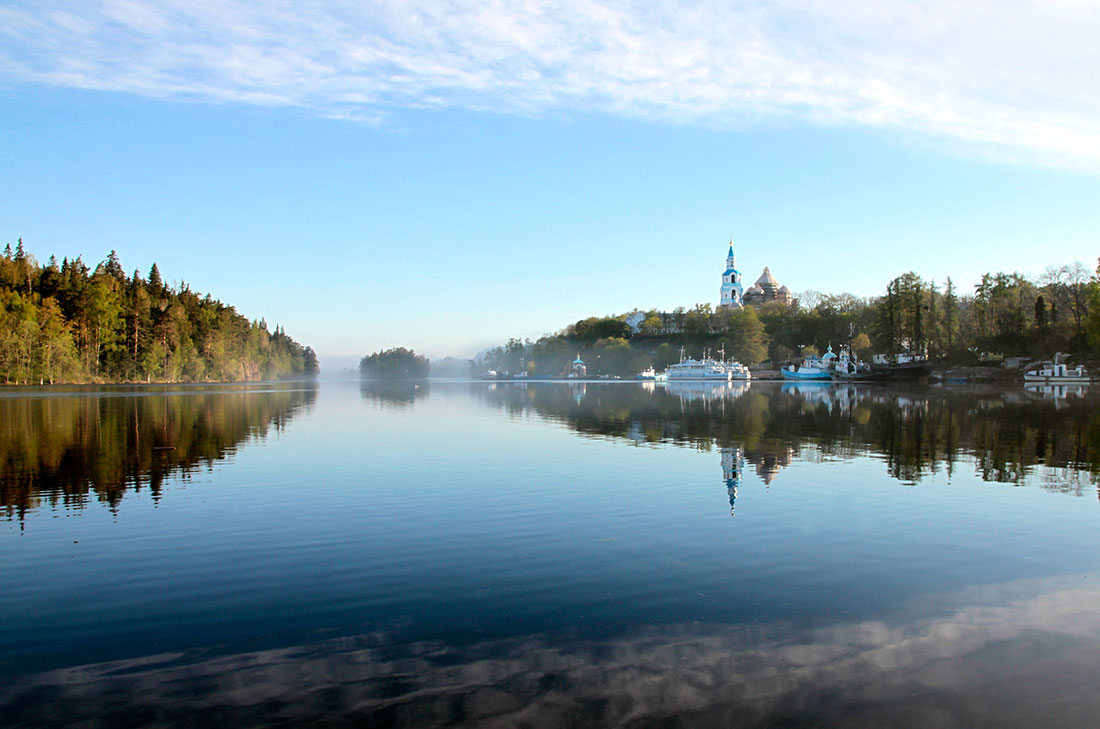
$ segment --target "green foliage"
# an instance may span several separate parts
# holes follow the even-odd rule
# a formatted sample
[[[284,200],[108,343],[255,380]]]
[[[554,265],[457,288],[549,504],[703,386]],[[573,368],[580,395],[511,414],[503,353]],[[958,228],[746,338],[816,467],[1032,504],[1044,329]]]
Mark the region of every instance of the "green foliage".
[[[416,355],[414,351],[401,347],[376,352],[361,359],[359,368],[361,377],[373,379],[410,379],[427,378],[430,373],[430,364],[428,359],[422,356]]]
[[[726,356],[752,366],[769,358],[774,364],[849,343],[860,357],[868,360],[873,353],[915,352],[949,363],[973,363],[976,351],[996,351],[1011,355],[1048,356],[1059,350],[1085,356],[1088,345],[1100,352],[1100,271],[1093,277],[1079,264],[1050,268],[1035,282],[1017,274],[985,274],[972,295],[960,294],[949,276],[942,287],[910,271],[890,281],[883,296],[865,300],[850,294],[807,293],[804,305],[788,306],[779,300],[740,310],[713,311],[709,303],[662,314],[648,310],[634,334],[625,323],[626,316],[590,317],[535,342],[514,340],[487,353],[471,370],[479,373],[487,369],[513,373],[523,369],[542,376],[564,375],[577,352],[587,364],[590,374],[630,377],[651,364],[658,371],[679,360],[681,347],[689,358],[725,350]]]
[[[8,245],[0,259],[0,379],[8,383],[159,381],[231,381],[316,376],[317,357],[278,329],[270,333],[265,322],[251,322],[208,295],[202,298],[182,284],[177,288],[165,286],[154,263],[147,282],[136,272],[127,278],[114,250],[93,272],[78,258],[58,265],[53,257],[43,268],[24,250],[21,240],[14,254]]]
[[[631,334],[629,325],[625,324],[625,317],[606,317],[602,318],[592,317],[578,321],[569,330],[572,337],[580,341],[593,343],[598,339],[609,338],[628,338]]]
[[[1098,264],[1094,278],[1088,284],[1087,300],[1089,309],[1087,315],[1087,334],[1090,345],[1094,351],[1100,351],[1100,258]]]

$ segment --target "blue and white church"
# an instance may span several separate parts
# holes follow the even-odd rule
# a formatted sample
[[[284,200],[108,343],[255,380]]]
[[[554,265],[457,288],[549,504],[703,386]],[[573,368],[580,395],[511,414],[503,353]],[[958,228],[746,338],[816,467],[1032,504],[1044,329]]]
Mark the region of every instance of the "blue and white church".
[[[743,289],[741,281],[741,274],[736,268],[736,260],[731,241],[726,261],[726,266],[722,278],[719,307],[724,308],[741,309],[743,305]]]

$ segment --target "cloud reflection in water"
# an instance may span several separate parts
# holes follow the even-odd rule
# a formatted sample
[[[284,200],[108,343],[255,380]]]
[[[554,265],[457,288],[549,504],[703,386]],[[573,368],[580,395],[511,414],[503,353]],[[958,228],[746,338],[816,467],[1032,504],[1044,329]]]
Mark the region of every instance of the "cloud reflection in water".
[[[217,657],[180,653],[68,668],[26,677],[0,690],[0,720],[7,725],[43,725],[85,721],[252,726],[275,723],[346,722],[372,726],[414,727],[453,724],[493,727],[622,726],[812,726],[853,727],[1088,726],[1100,711],[1100,699],[1094,689],[1100,681],[1100,575],[1087,575],[1044,580],[1027,580],[973,589],[946,599],[956,607],[943,612],[943,599],[922,604],[942,606],[934,617],[911,605],[912,618],[844,623],[808,630],[787,624],[709,625],[693,624],[658,627],[603,641],[568,641],[537,635],[460,647],[437,642],[388,645],[386,635],[372,634],[302,646]]]

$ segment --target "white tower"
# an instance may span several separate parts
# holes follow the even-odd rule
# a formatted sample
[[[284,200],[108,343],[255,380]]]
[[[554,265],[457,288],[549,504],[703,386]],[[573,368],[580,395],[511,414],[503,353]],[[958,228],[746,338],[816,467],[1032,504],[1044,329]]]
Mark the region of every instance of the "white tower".
[[[735,263],[736,263],[731,240],[726,262],[726,267],[722,277],[719,308],[742,309],[743,288],[741,282],[741,273],[736,270]]]

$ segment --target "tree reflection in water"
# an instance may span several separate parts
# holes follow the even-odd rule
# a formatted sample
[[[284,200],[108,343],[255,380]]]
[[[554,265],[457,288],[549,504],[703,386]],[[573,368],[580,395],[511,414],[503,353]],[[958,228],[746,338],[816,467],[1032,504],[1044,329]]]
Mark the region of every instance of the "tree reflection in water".
[[[126,491],[147,488],[158,499],[165,480],[173,475],[186,479],[195,470],[236,454],[238,447],[251,439],[264,439],[270,430],[281,432],[297,413],[315,403],[316,383],[281,383],[267,385],[130,387],[99,389],[83,388],[13,391],[0,399],[0,504],[9,520],[46,504],[81,509],[94,499],[116,509]]]
[[[724,449],[737,449],[766,484],[795,459],[845,459],[881,454],[890,477],[911,485],[940,470],[950,474],[961,465],[973,468],[983,480],[1021,484],[1044,465],[1039,484],[1042,488],[1081,495],[1086,486],[1100,482],[1100,397],[1097,392],[1049,393],[1010,387],[968,387],[813,384],[748,383],[676,383],[658,387],[627,383],[589,383],[583,386],[554,383],[517,383],[489,389],[480,384],[469,385],[471,393],[489,403],[513,411],[530,409],[547,418],[563,422],[583,436],[627,440],[636,444],[671,443],[707,450],[717,447],[725,460]]]

